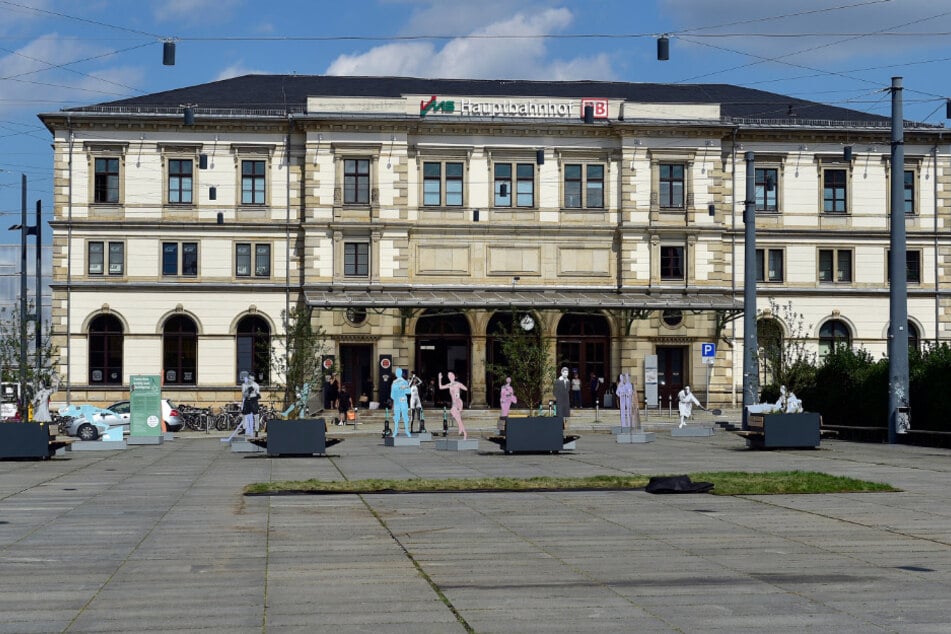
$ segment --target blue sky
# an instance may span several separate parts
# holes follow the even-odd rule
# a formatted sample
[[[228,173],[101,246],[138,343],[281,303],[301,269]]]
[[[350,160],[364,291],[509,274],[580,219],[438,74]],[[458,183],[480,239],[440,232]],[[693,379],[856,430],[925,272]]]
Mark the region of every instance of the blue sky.
[[[756,0],[612,0],[581,2],[502,0],[352,0],[341,2],[313,0],[0,0],[0,244],[19,244],[19,236],[5,230],[20,219],[20,174],[28,175],[30,222],[36,199],[51,210],[52,162],[50,136],[35,115],[69,106],[103,102],[250,73],[341,74],[558,80],[597,79],[637,82],[730,83],[881,114],[889,115],[891,76],[903,76],[906,119],[943,124],[951,55],[951,2],[928,0],[798,0],[789,4]],[[176,39],[177,65],[162,66],[162,40]],[[656,61],[656,38],[664,33],[670,36],[670,61]],[[5,249],[0,256],[0,282],[14,272]]]

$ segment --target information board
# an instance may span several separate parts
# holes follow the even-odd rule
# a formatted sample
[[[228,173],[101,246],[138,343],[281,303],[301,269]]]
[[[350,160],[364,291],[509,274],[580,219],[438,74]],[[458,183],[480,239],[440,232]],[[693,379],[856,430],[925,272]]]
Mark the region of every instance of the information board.
[[[161,384],[159,375],[132,375],[130,379],[130,436],[159,436],[163,434],[162,427]]]

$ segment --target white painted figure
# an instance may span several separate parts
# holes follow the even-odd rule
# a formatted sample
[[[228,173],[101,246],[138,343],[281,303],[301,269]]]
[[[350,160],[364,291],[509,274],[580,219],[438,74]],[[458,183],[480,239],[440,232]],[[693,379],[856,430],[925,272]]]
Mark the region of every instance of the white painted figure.
[[[628,375],[622,373],[619,377],[616,393],[619,402],[621,427],[631,427],[631,409],[633,393],[633,387],[628,379]]]
[[[47,388],[43,383],[39,383],[33,398],[33,422],[51,422],[52,420],[49,408],[49,403],[51,395],[58,389],[58,380],[54,378],[52,388]]]
[[[242,386],[242,398],[241,411],[244,416],[244,429],[246,437],[254,437],[256,434],[256,416],[259,411],[260,387],[256,382],[250,373],[245,375],[244,382]]]
[[[786,398],[786,406],[784,411],[789,414],[800,413],[804,412],[802,402],[796,396],[794,392],[790,391]]]
[[[692,409],[694,405],[703,406],[691,391],[689,386],[685,386],[678,394],[680,421],[679,428],[683,428],[686,424],[686,420],[692,416]]]
[[[775,405],[777,409],[781,412],[785,412],[787,408],[788,397],[787,392],[785,385],[781,385],[780,388],[780,395]]]

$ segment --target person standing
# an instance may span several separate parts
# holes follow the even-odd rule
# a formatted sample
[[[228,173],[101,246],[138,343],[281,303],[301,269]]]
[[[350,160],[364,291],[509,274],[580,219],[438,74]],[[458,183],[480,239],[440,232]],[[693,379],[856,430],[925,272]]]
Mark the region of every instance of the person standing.
[[[571,407],[582,408],[582,383],[577,371],[575,371],[571,380]]]
[[[245,376],[242,388],[242,403],[241,412],[244,416],[244,428],[246,437],[254,437],[256,434],[256,416],[259,412],[260,387],[254,379],[252,375],[248,372]]]
[[[346,424],[348,414],[352,406],[351,398],[344,384],[340,388],[337,401],[338,417],[337,425],[342,425]]]

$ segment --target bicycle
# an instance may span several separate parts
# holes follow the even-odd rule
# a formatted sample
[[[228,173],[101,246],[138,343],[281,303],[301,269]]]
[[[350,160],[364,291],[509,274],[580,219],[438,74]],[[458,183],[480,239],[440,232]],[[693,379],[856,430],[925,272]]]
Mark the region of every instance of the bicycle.
[[[185,426],[194,431],[208,431],[212,425],[213,412],[210,407],[203,408],[186,405],[179,405],[178,409],[182,417]]]
[[[239,404],[230,403],[224,406],[214,417],[214,426],[219,431],[227,431],[236,429],[242,423],[242,417]]]

